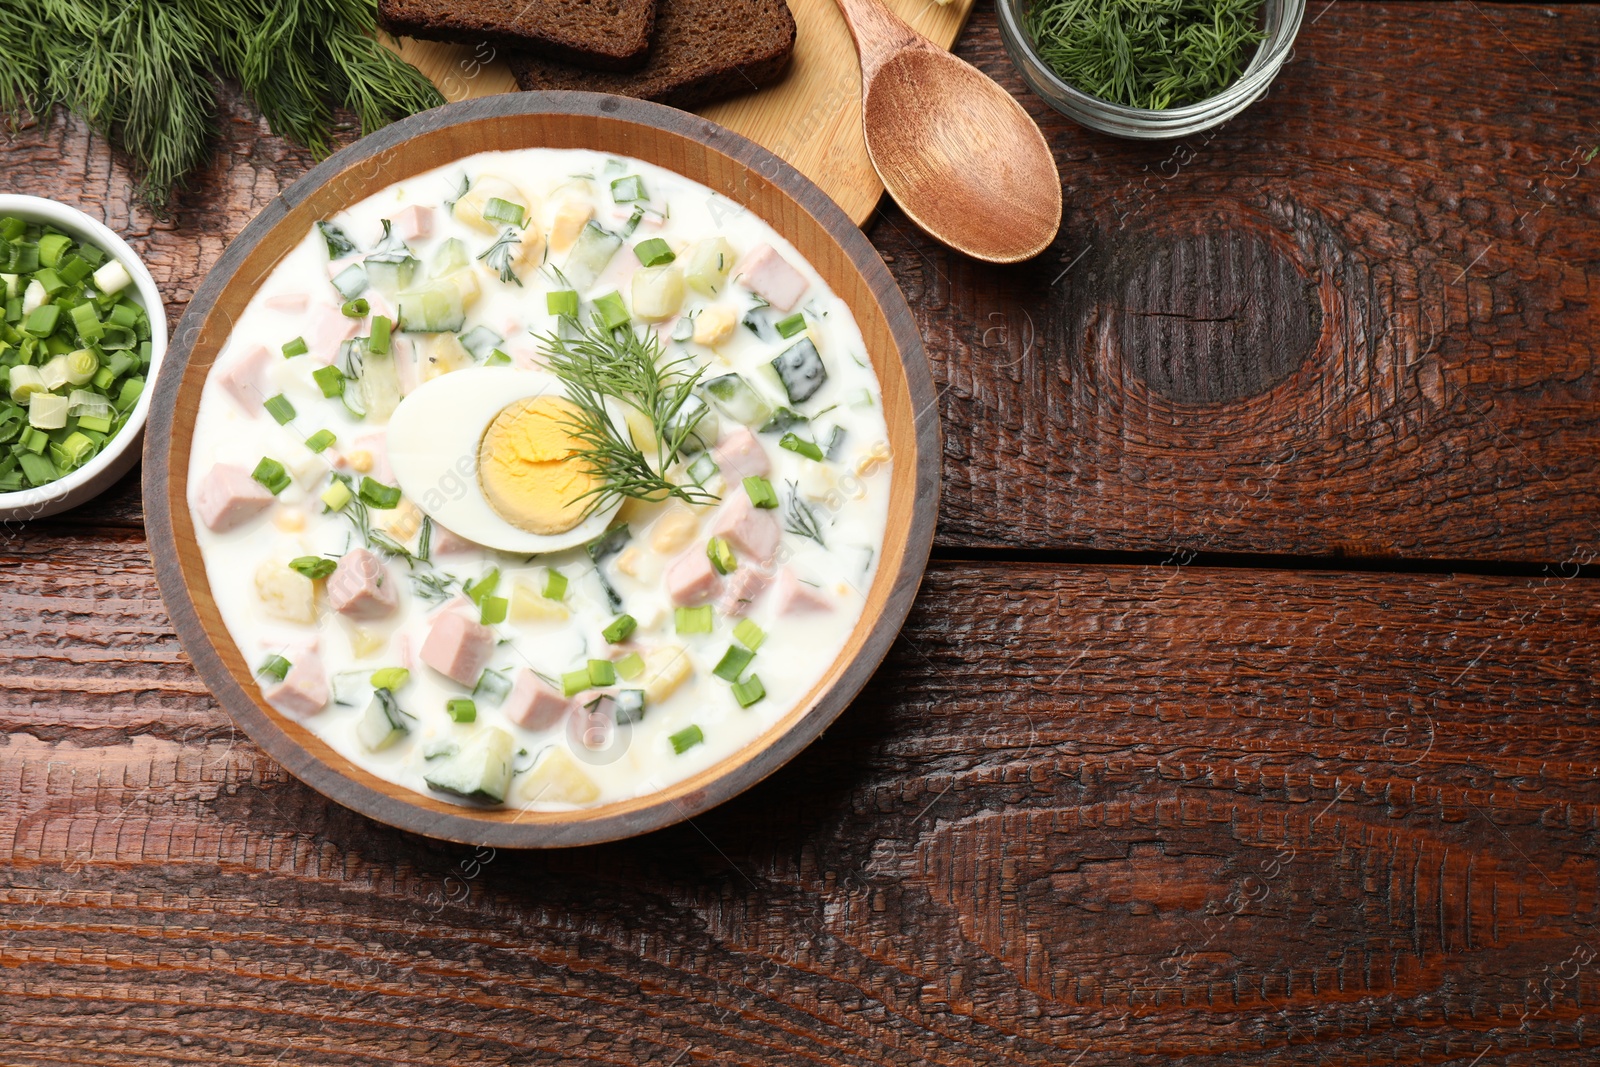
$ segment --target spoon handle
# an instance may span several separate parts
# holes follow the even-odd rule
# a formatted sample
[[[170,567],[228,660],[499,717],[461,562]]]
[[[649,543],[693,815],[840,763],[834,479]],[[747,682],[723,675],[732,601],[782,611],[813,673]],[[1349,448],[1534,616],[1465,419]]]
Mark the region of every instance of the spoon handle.
[[[935,47],[894,13],[880,0],[836,0],[855,40],[858,50],[864,83],[870,81],[888,58],[909,46]]]

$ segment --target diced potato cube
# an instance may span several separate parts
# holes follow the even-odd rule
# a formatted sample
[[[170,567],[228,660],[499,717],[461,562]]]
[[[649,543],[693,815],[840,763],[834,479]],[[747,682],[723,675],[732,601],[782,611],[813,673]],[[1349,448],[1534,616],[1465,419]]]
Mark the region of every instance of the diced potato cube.
[[[677,266],[669,264],[664,266],[642,268],[634,273],[631,284],[632,304],[630,311],[635,317],[648,322],[661,322],[677,314],[683,303],[685,293],[684,274]]]
[[[686,650],[676,645],[662,645],[644,652],[645,670],[643,676],[643,686],[647,702],[652,705],[661,703],[671,696],[693,673],[693,664]]]
[[[587,200],[574,197],[567,197],[560,202],[555,212],[549,236],[549,245],[551,252],[564,253],[571,248],[583,228],[594,215],[594,208]]]
[[[600,789],[564,748],[554,745],[524,777],[520,790],[522,799],[529,802],[561,803],[579,805],[592,803],[600,797]]]
[[[440,333],[432,336],[425,346],[425,355],[422,367],[422,377],[425,382],[454,371],[472,366],[475,362],[454,333]]]
[[[523,207],[525,219],[533,214],[537,206],[533,198],[505,179],[492,175],[482,175],[472,182],[467,192],[456,201],[452,211],[453,216],[464,224],[487,233],[498,234],[506,223],[484,218],[484,213],[491,199],[499,199]]]
[[[555,622],[567,620],[570,612],[562,603],[545,597],[536,579],[517,577],[512,582],[508,612],[511,619],[517,622]]]
[[[286,562],[281,560],[269,560],[258,567],[254,579],[257,594],[268,616],[284,621],[305,624],[315,623],[316,618],[314,581],[289,568]]]
[[[388,638],[386,634],[367,627],[353,625],[347,622],[345,625],[353,654],[359,658],[373,655],[388,646]]]
[[[700,525],[700,519],[689,508],[673,504],[656,522],[651,531],[651,548],[662,555],[673,554],[684,548],[697,533]]]
[[[715,347],[730,337],[738,323],[738,313],[732,308],[719,303],[705,308],[694,318],[694,331],[692,339],[695,343],[711,347]]]
[[[419,531],[423,516],[420,510],[409,500],[403,498],[395,509],[373,509],[370,513],[373,524],[394,539],[402,544],[408,541]]]
[[[530,226],[524,231],[512,263],[513,269],[519,276],[538,269],[543,265],[545,258],[546,242],[542,231],[537,226]]]

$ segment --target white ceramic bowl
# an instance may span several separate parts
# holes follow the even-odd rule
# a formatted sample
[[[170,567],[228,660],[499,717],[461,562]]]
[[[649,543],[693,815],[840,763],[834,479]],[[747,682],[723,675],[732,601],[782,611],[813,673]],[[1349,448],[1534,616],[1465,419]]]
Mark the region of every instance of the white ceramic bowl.
[[[84,503],[117,482],[137,461],[156,376],[168,345],[167,321],[160,294],[150,273],[127,243],[101,222],[72,207],[44,198],[22,195],[0,194],[0,215],[48,223],[79,240],[97,246],[125,266],[133,280],[137,298],[149,316],[151,331],[151,363],[146,376],[147,385],[125,425],[90,462],[51,484],[14,492],[0,492],[0,521],[25,521],[52,515]]]

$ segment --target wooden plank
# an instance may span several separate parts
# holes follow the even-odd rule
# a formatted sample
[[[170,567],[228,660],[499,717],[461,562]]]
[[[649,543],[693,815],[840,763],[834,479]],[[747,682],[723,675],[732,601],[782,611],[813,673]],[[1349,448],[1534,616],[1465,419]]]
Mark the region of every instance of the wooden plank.
[[[42,524],[0,546],[0,723],[7,757],[0,761],[0,1061],[25,1063],[225,1063],[898,1064],[1541,1064],[1592,1059],[1596,1049],[1600,696],[1600,587],[1588,580],[938,564],[891,659],[863,696],[814,747],[755,790],[683,826],[615,846],[528,855],[445,846],[369,824],[291,780],[237,734],[197,684],[163,617],[144,543],[128,531],[95,536]]]
[[[871,164],[861,132],[860,73],[854,43],[834,0],[787,0],[798,29],[790,71],[774,85],[699,109],[701,114],[765,146],[821,186],[858,225],[869,220],[884,190]],[[450,100],[516,90],[516,84],[492,45],[467,46],[405,39],[399,42],[399,52],[432,78]],[[957,39],[974,0],[953,0],[945,5],[932,0],[886,0],[890,8],[926,37],[947,49]]]
[[[994,270],[942,251],[888,207],[870,229],[918,316],[934,369],[946,431],[941,542],[963,546],[1272,553],[1556,562],[1586,560],[1600,516],[1600,445],[1590,273],[1600,260],[1600,202],[1587,193],[1600,157],[1585,164],[1600,87],[1600,6],[1335,3],[1304,28],[1296,55],[1269,96],[1210,139],[1147,147],[1088,134],[1026,94],[1001,53],[991,12],[982,9],[957,50],[1002,80],[1044,124],[1067,179],[1067,217],[1058,244],[1032,265]],[[176,316],[229,239],[310,162],[230,96],[218,161],[164,224],[133,203],[124,164],[75,122],[21,131],[8,147],[0,189],[54,192],[105,217],[144,253]],[[1194,367],[1232,368],[1208,379],[1163,374],[1161,360],[1182,341]],[[83,521],[138,521],[135,497],[82,514]],[[1313,351],[1295,364],[1281,352],[1311,334],[1310,292],[1320,316]],[[1231,399],[1208,391],[1219,380],[1247,389],[1285,374],[1263,392]],[[1248,320],[1254,332],[1229,351],[1217,330]],[[1222,298],[1241,290],[1257,295],[1242,320]]]

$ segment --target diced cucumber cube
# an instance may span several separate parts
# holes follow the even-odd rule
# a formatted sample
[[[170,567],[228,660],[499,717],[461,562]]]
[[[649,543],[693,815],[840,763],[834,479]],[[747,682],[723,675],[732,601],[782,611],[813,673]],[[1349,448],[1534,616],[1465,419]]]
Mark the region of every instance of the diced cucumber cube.
[[[510,784],[515,743],[509,732],[491,727],[482,730],[468,741],[453,755],[431,763],[425,770],[424,779],[429,788],[468,799],[492,803],[503,803]]]

